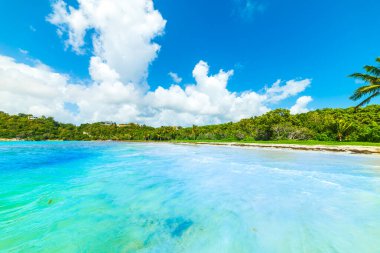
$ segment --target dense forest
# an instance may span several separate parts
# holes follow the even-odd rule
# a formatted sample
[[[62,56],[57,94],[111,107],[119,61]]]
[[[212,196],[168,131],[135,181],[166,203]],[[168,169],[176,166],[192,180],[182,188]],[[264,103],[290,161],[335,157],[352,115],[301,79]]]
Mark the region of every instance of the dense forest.
[[[228,123],[216,125],[184,127],[166,126],[156,128],[132,123],[128,124],[117,124],[109,122],[102,122],[77,126],[70,124],[59,123],[50,117],[35,117],[26,114],[10,115],[0,111],[0,138],[30,140],[140,140],[151,141],[186,140],[219,140],[242,141],[275,140],[309,140],[332,141],[351,141],[380,142],[380,105],[372,105],[364,108],[330,109],[323,109],[295,115],[291,115],[289,110],[279,109],[271,111],[263,115],[242,120],[235,123]]]

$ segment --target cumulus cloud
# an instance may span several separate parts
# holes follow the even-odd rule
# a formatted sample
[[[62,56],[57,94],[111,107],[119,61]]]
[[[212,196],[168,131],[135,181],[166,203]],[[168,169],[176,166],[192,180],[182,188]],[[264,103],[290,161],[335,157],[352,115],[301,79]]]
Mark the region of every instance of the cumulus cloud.
[[[66,76],[53,72],[45,66],[40,64],[39,65],[31,66],[19,63],[16,63],[14,59],[8,57],[0,56],[0,110],[15,114],[21,112],[39,115],[59,116],[61,119],[70,120],[69,113],[64,111],[63,104],[63,95],[68,79]]]
[[[309,110],[307,107],[308,104],[313,101],[312,97],[310,96],[303,96],[299,98],[298,98],[295,105],[292,106],[290,110],[291,114],[295,114],[304,113],[308,112]]]
[[[281,87],[281,80],[279,80],[273,84],[270,88],[266,88],[266,92],[269,96],[268,98],[271,102],[275,102],[275,103],[283,100],[289,97],[294,96],[302,92],[311,84],[311,80],[309,79],[303,79],[305,80],[297,81],[293,80],[287,81],[285,85]]]
[[[145,97],[148,109],[153,114],[144,121],[152,125],[159,124],[187,125],[196,124],[211,124],[232,121],[237,121],[243,118],[259,115],[269,111],[271,105],[292,96],[294,96],[305,90],[310,83],[310,79],[298,80],[291,80],[283,84],[280,80],[276,82],[262,93],[258,93],[253,91],[247,91],[239,94],[239,93],[229,91],[227,87],[229,80],[233,74],[233,70],[227,71],[220,70],[217,74],[213,75],[209,73],[209,67],[206,62],[200,61],[195,67],[193,71],[193,76],[195,80],[195,84],[188,85],[183,88],[177,85],[173,85],[167,89],[159,87],[154,91],[149,92]]]
[[[12,113],[24,112],[39,115],[53,116],[62,121],[79,123],[84,122],[94,122],[104,120],[110,120],[120,122],[137,122],[155,126],[166,125],[188,125],[197,124],[201,125],[231,121],[262,114],[270,110],[270,105],[282,98],[299,94],[294,92],[289,92],[289,88],[299,91],[303,90],[294,87],[305,87],[306,80],[290,81],[281,86],[280,82],[276,82],[262,94],[250,91],[239,94],[228,90],[227,84],[234,71],[225,71],[221,70],[215,75],[210,75],[208,63],[201,61],[193,69],[193,76],[196,82],[182,88],[176,84],[167,89],[160,87],[153,91],[143,92],[132,83],[125,84],[119,81],[117,73],[111,70],[99,60],[91,65],[96,66],[99,71],[90,74],[95,81],[89,85],[70,83],[68,76],[54,72],[48,67],[41,64],[33,66],[15,62],[12,58],[0,56],[0,110]],[[78,109],[74,112],[68,109],[68,104]]]
[[[177,85],[172,85],[168,90],[161,87],[152,92],[149,92],[146,97],[150,102],[151,109],[157,112],[154,114],[160,119],[166,115],[170,114],[172,118],[170,123],[175,123],[176,119],[175,114],[183,114],[180,120],[184,120],[183,115],[188,115],[188,120],[183,121],[188,125],[193,121],[199,124],[217,123],[237,120],[241,118],[263,113],[269,110],[262,102],[265,100],[265,95],[260,95],[254,92],[247,92],[239,95],[228,90],[227,85],[229,78],[233,75],[233,71],[226,71],[220,70],[216,75],[209,75],[209,67],[206,62],[200,61],[195,67],[193,71],[193,76],[196,82],[196,84],[188,85],[183,89]],[[175,124],[182,124],[179,121]]]
[[[86,34],[91,33],[92,37],[93,53],[97,59],[95,61],[91,60],[91,64],[101,62],[117,73],[123,82],[129,82],[140,83],[145,81],[149,64],[155,59],[160,48],[158,44],[153,42],[153,39],[163,33],[166,22],[158,11],[154,9],[153,1],[149,0],[78,0],[78,9],[68,5],[62,0],[56,0],[53,5],[53,13],[48,17],[48,21],[57,26],[59,34],[67,34],[66,46],[72,48],[76,53],[81,54],[85,53],[84,47]],[[97,66],[91,66],[92,70]]]
[[[169,72],[168,75],[172,78],[173,82],[177,84],[182,82],[182,78],[176,73],[172,72]]]
[[[177,84],[182,80],[176,73],[170,73],[175,83],[168,88],[159,87],[151,91],[146,83],[148,67],[158,54],[159,46],[152,40],[163,32],[166,22],[154,7],[152,0],[78,0],[78,8],[71,7],[61,0],[53,2],[53,12],[47,19],[58,27],[58,33],[66,37],[66,45],[79,54],[85,52],[85,36],[93,30],[92,49],[89,65],[89,73],[92,81],[84,83],[72,83],[69,76],[55,71],[37,60],[31,65],[16,62],[14,59],[0,55],[0,110],[10,113],[29,113],[38,116],[54,116],[58,121],[77,123],[109,120],[119,122],[135,122],[154,126],[169,125],[201,125],[226,122],[262,114],[270,110],[273,105],[302,92],[310,85],[311,79],[285,81],[278,81],[261,92],[247,91],[239,93],[228,90],[228,83],[234,72],[221,70],[214,74],[210,73],[208,64],[202,60],[193,68],[194,83],[182,87]],[[297,110],[303,109],[301,101]]]
[[[33,114],[40,116],[53,116],[62,121],[79,123],[82,122],[93,122],[103,120],[112,120],[120,122],[131,121],[135,121],[137,117],[137,107],[141,96],[133,84],[124,84],[113,79],[114,76],[105,69],[103,73],[98,73],[94,79],[101,77],[105,77],[110,78],[99,83],[94,82],[90,85],[70,83],[68,76],[55,72],[46,66],[41,64],[33,66],[15,62],[12,58],[0,56],[0,110],[15,114],[20,112]],[[66,108],[66,103],[78,107],[78,111],[74,113]]]

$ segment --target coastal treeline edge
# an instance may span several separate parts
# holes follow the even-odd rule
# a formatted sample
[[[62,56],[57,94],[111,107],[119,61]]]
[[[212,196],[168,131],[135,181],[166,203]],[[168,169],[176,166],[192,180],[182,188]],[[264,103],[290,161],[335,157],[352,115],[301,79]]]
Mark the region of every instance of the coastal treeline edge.
[[[55,121],[52,117],[36,117],[26,114],[10,115],[0,111],[0,138],[7,139],[36,140],[96,140],[147,141],[194,140],[262,141],[277,140],[303,140],[336,141],[380,142],[380,105],[371,105],[363,108],[329,109],[320,109],[300,114],[292,115],[287,109],[277,109],[260,116],[243,119],[235,123],[230,122],[222,124],[202,126],[182,127],[172,126],[152,127],[133,123],[125,124],[118,124],[111,122],[101,122],[89,124],[82,124],[78,126],[71,124],[66,124]]]

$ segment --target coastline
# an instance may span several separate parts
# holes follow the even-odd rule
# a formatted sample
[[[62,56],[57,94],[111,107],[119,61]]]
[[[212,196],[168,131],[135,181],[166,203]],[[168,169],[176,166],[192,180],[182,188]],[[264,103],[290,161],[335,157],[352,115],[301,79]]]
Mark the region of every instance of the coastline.
[[[333,145],[313,144],[309,145],[305,144],[295,144],[273,143],[260,143],[228,142],[217,142],[193,141],[189,142],[185,141],[142,141],[138,140],[132,141],[133,140],[123,141],[118,140],[114,142],[146,143],[164,143],[186,145],[199,145],[222,146],[256,148],[286,149],[302,151],[334,152],[354,154],[380,155],[380,146],[370,146],[348,145]],[[25,140],[13,138],[15,139],[0,138],[0,142],[14,142],[23,141]],[[114,141],[112,140],[90,140],[93,141],[99,142],[103,142]],[[45,140],[48,141],[64,141],[62,140]]]
[[[5,138],[0,138],[0,141],[3,142],[8,142],[21,141],[20,139],[13,138],[9,139]]]
[[[313,145],[291,144],[277,144],[251,143],[227,142],[176,142],[177,144],[188,145],[205,145],[222,146],[245,147],[265,148],[286,149],[296,150],[303,151],[319,151],[336,152],[354,154],[380,155],[380,147],[370,146],[365,146],[343,145]]]

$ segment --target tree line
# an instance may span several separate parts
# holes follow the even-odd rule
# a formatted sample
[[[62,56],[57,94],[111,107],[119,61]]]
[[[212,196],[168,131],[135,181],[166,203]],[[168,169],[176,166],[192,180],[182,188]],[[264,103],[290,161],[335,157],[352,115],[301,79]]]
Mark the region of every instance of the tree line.
[[[277,109],[260,116],[248,118],[235,123],[230,122],[223,124],[203,126],[180,127],[172,126],[152,127],[133,123],[120,125],[105,122],[77,125],[60,123],[49,117],[42,117],[36,118],[26,114],[10,115],[0,111],[0,138],[30,140],[93,140],[148,141],[195,140],[238,141],[301,140],[380,142],[380,105],[371,105],[363,108],[329,109],[320,109],[301,114],[293,115],[287,109]]]
[[[119,125],[109,122],[101,122],[77,126],[72,124],[64,124],[56,121],[50,117],[36,117],[24,114],[10,115],[0,111],[0,138],[30,140],[116,140],[149,141],[187,140],[244,141],[295,140],[342,141],[380,142],[380,105],[373,105],[361,108],[380,94],[380,68],[376,66],[366,65],[363,73],[355,73],[348,76],[363,81],[363,85],[355,90],[350,99],[355,101],[363,99],[357,106],[345,109],[324,109],[296,115],[291,115],[288,109],[279,109],[271,111],[261,116],[244,119],[239,122],[205,126],[179,127],[164,126],[157,128],[132,123]],[[380,57],[376,59],[376,63],[380,65]]]

